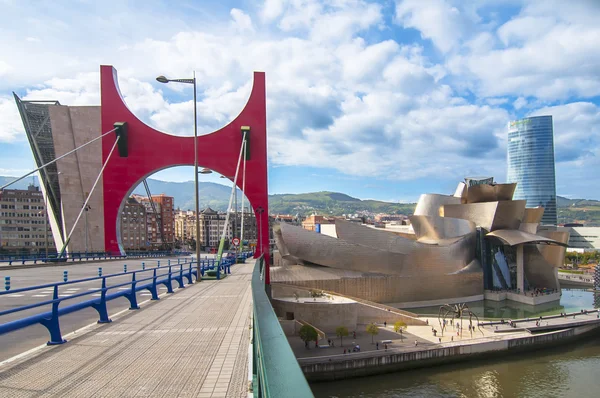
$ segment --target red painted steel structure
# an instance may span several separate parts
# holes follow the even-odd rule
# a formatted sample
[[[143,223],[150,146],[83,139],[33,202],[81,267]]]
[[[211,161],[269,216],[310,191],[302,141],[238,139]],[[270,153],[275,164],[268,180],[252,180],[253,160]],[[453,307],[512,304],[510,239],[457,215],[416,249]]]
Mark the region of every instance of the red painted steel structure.
[[[194,164],[193,137],[181,137],[165,134],[150,127],[138,119],[126,106],[119,89],[116,70],[111,66],[102,65],[101,70],[101,101],[102,131],[111,131],[115,122],[128,122],[128,157],[120,157],[115,152],[107,165],[103,177],[104,224],[105,232],[105,248],[107,252],[124,252],[118,235],[120,216],[125,200],[143,179],[156,172],[170,167]],[[212,133],[198,137],[198,157],[200,166],[209,168],[225,176],[234,176],[242,139],[241,126],[250,126],[249,152],[250,157],[246,164],[246,187],[245,194],[254,210],[263,240],[257,245],[256,258],[263,253],[269,265],[269,238],[266,125],[266,93],[264,72],[254,72],[254,84],[247,104],[238,116],[226,126]],[[115,135],[108,135],[102,139],[102,157],[104,163],[115,140]],[[266,283],[270,282],[269,273],[266,271]],[[241,177],[236,184],[241,189]],[[265,209],[261,213],[258,208]]]

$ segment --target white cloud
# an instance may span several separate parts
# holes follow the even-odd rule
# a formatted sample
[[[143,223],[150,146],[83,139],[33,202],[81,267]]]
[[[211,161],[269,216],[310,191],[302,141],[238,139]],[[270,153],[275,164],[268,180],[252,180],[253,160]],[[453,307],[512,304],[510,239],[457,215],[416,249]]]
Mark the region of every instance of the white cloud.
[[[230,12],[233,21],[232,26],[240,32],[248,31],[253,32],[254,30],[250,16],[249,16],[241,10],[234,7]]]
[[[407,28],[414,28],[420,31],[423,38],[431,39],[434,45],[443,52],[446,53],[455,48],[464,37],[470,23],[466,15],[462,11],[445,0],[430,0],[425,3],[419,0],[402,0],[396,2],[396,22]]]
[[[517,110],[518,110],[526,106],[527,106],[528,102],[527,101],[524,97],[518,97],[513,103],[513,107]]]
[[[600,156],[600,107],[590,102],[575,102],[569,104],[546,107],[537,110],[531,113],[531,116],[552,115],[554,127],[554,136],[555,158],[557,162],[567,162],[578,161],[579,166],[585,167],[586,166],[583,162],[586,158]]]
[[[260,15],[263,20],[268,22],[274,20],[282,14],[284,7],[284,0],[265,0],[264,4],[261,10]]]
[[[186,8],[187,12],[165,12],[164,21],[142,6],[137,14],[130,33],[105,28],[123,23],[132,12],[126,4],[114,3],[110,12],[84,13],[58,5],[58,10],[33,13],[28,21],[30,38],[43,38],[43,42],[20,37],[15,23],[0,15],[0,33],[6,38],[0,45],[0,54],[15,53],[10,59],[0,59],[0,141],[9,142],[21,139],[22,126],[9,90],[14,87],[27,99],[57,99],[65,105],[99,104],[99,64],[114,63],[119,72],[119,83],[129,107],[140,118],[161,131],[179,135],[193,134],[192,94],[190,85],[160,85],[153,80],[160,73],[176,79],[197,75],[199,130],[201,134],[216,130],[234,118],[243,107],[250,93],[252,70],[261,70],[267,73],[267,101],[270,166],[288,165],[333,168],[349,175],[406,180],[425,178],[460,178],[467,174],[505,175],[506,122],[516,117],[498,106],[512,106],[520,112],[548,104],[570,102],[535,112],[554,112],[558,163],[582,168],[594,164],[600,145],[596,139],[585,140],[588,132],[598,135],[598,107],[584,99],[600,94],[600,57],[596,49],[600,33],[594,16],[599,16],[593,3],[568,6],[559,3],[527,2],[507,21],[489,0],[467,4],[454,0],[415,1],[397,1],[394,23],[419,30],[424,41],[405,42],[402,29],[386,25],[388,6],[365,0],[267,0],[260,6],[218,10]],[[20,15],[22,5],[15,1],[6,9]],[[150,9],[169,6],[163,0],[153,0]]]
[[[14,99],[11,97],[0,96],[0,142],[13,142],[24,136],[24,130]]]

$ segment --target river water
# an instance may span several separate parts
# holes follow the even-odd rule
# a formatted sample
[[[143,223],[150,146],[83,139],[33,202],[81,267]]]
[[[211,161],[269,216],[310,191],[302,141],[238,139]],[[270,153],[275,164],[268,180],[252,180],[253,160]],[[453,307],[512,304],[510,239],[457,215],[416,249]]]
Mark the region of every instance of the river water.
[[[334,382],[310,384],[316,397],[380,397],[384,398],[401,397],[474,397],[482,398],[495,397],[575,397],[579,398],[600,397],[600,336],[596,335],[583,341],[561,346],[485,360],[472,361],[459,364],[447,365]],[[563,289],[560,304],[541,309],[544,314],[576,311],[583,308],[599,308],[598,295],[582,290]],[[479,311],[487,316],[513,318],[517,315],[533,316],[541,314],[530,307],[499,305],[484,303],[475,303],[472,309]],[[419,309],[423,313],[429,313],[429,309]]]

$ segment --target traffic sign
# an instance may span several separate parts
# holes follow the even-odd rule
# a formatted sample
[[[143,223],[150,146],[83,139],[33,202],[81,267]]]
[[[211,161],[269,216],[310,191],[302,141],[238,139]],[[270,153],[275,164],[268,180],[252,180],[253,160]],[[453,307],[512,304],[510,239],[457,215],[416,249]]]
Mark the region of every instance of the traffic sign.
[[[232,239],[232,241],[233,245],[238,246],[240,242],[239,238],[236,237]]]

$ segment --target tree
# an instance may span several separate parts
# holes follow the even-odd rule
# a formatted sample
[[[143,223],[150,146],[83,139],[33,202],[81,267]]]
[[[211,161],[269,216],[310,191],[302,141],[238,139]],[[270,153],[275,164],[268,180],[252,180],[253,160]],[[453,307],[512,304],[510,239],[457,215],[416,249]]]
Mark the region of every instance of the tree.
[[[301,339],[305,342],[305,348],[309,348],[308,344],[311,340],[316,342],[318,337],[317,331],[312,326],[308,325],[304,325],[300,328],[299,333],[299,335]]]
[[[401,335],[401,342],[403,338],[403,330],[404,332],[407,328],[407,324],[401,321],[397,321],[394,325],[394,329],[396,333],[400,333]]]
[[[379,333],[379,327],[376,325],[372,323],[368,325],[367,325],[366,329],[367,333],[371,334],[372,338],[372,344],[374,343],[373,339],[375,338],[373,337]]]
[[[336,328],[336,336],[340,337],[340,346],[343,346],[343,337],[345,337],[349,335],[349,332],[346,326],[340,326]]]

